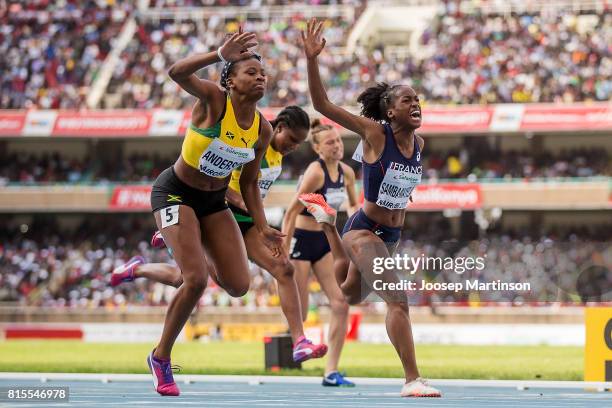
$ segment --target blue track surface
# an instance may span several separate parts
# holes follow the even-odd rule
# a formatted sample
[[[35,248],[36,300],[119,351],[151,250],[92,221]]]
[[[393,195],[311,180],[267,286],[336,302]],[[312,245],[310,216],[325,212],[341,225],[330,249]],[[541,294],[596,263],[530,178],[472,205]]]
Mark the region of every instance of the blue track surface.
[[[0,402],[1,407],[81,407],[85,408],[142,406],[161,407],[173,406],[180,407],[266,407],[271,406],[312,407],[388,407],[411,406],[454,407],[576,407],[612,407],[612,394],[608,392],[593,392],[578,390],[550,389],[530,389],[522,391],[512,388],[440,386],[444,397],[433,399],[411,399],[398,397],[400,389],[396,386],[384,385],[359,385],[355,388],[333,389],[314,384],[292,384],[266,383],[259,385],[249,385],[245,383],[215,382],[198,382],[190,384],[180,384],[181,397],[160,397],[155,393],[151,382],[117,382],[103,383],[99,381],[51,381],[43,384],[39,381],[29,380],[0,380],[0,387],[13,386],[45,386],[70,386],[70,403],[33,403],[24,401],[15,403]]]

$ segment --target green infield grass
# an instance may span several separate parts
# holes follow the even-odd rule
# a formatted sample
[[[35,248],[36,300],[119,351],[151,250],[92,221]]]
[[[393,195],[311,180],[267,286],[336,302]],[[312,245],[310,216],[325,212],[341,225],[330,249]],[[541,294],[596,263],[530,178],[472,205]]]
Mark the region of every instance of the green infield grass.
[[[552,380],[583,380],[584,350],[580,347],[522,346],[465,346],[443,345],[417,345],[417,359],[422,376],[429,378]],[[79,341],[51,340],[39,341],[6,340],[0,342],[0,372],[66,372],[95,373],[149,373],[145,360],[154,344],[135,344],[87,343]],[[274,374],[264,370],[264,343],[217,342],[203,343],[177,343],[173,353],[173,364],[181,365],[183,374]],[[340,362],[340,369],[353,377],[402,377],[403,373],[398,359],[392,346],[384,344],[347,343]],[[317,376],[323,374],[325,359],[305,362],[302,370],[283,370],[278,375],[310,375]]]

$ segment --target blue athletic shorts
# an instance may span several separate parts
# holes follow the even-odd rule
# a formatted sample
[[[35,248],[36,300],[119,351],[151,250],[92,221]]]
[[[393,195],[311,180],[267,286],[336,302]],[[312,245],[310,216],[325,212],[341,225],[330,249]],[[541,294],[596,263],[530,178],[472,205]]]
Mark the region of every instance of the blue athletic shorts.
[[[394,244],[399,241],[401,234],[401,227],[389,227],[376,223],[366,216],[362,209],[354,213],[347,221],[343,229],[342,236],[352,230],[367,230],[371,231],[387,244]]]
[[[294,234],[291,245],[290,254],[291,252],[290,258],[297,260],[306,260],[315,263],[318,261],[331,251],[328,241],[323,231],[312,231],[296,228]]]

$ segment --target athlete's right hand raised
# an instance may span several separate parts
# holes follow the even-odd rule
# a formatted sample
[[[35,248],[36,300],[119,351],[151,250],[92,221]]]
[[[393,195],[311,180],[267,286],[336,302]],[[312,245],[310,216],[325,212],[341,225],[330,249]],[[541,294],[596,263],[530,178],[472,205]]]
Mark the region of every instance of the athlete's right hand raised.
[[[322,36],[323,22],[317,20],[313,18],[307,24],[307,30],[301,32],[302,39],[305,53],[307,58],[314,58],[318,56],[321,52],[326,44],[326,40]]]
[[[243,32],[242,26],[240,26],[239,31],[226,37],[224,44],[219,49],[219,54],[227,61],[234,62],[253,55],[253,52],[249,51],[249,49],[258,45],[255,33],[247,32]]]

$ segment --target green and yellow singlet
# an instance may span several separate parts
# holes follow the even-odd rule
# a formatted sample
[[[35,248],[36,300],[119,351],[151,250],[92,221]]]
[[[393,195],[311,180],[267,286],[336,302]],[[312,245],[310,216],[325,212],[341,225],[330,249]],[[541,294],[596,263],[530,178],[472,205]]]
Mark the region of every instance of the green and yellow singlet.
[[[282,167],[282,154],[273,149],[271,143],[267,149],[261,163],[259,178],[258,182],[262,199],[265,198],[271,186],[281,173]],[[239,181],[242,167],[232,170],[229,187],[240,194],[240,186]]]
[[[250,128],[245,130],[238,125],[230,97],[227,94],[225,111],[221,120],[213,126],[205,129],[198,128],[191,123],[187,131],[182,146],[181,154],[185,162],[190,166],[211,177],[224,178],[230,175],[232,171],[251,161],[255,158],[254,147],[259,137],[261,118],[258,111]]]

